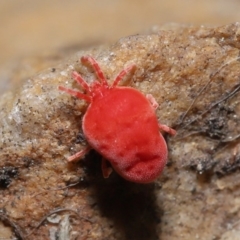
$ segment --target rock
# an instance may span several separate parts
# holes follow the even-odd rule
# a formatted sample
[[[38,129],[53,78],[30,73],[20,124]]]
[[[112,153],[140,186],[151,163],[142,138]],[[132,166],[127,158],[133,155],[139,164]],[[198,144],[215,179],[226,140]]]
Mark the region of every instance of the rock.
[[[239,140],[240,132],[240,94],[240,68],[239,57],[240,23],[214,28],[168,25],[156,27],[147,33],[123,38],[111,46],[101,46],[71,54],[61,54],[56,65],[50,61],[51,67],[23,81],[24,77],[20,77],[16,88],[2,94],[0,101],[1,111],[1,124],[0,182],[5,181],[1,185],[0,214],[2,221],[20,236],[36,239],[48,239],[62,230],[60,226],[48,223],[47,218],[52,214],[59,214],[72,225],[67,227],[69,233],[63,232],[70,237],[77,236],[81,239],[206,239],[230,239],[240,231],[239,220],[239,179],[238,174],[240,166]],[[178,133],[174,138],[166,136],[169,149],[169,161],[163,173],[155,183],[144,185],[127,182],[114,173],[107,179],[102,179],[100,163],[101,156],[92,151],[79,163],[67,164],[66,157],[75,153],[86,145],[81,128],[81,120],[87,106],[85,102],[58,91],[59,84],[71,88],[77,86],[71,78],[71,72],[75,69],[90,83],[95,77],[89,68],[80,63],[79,58],[84,55],[90,55],[96,58],[110,83],[118,72],[132,63],[138,66],[132,78],[124,83],[140,90],[145,94],[152,94],[160,105],[157,112],[160,122],[176,129]]]

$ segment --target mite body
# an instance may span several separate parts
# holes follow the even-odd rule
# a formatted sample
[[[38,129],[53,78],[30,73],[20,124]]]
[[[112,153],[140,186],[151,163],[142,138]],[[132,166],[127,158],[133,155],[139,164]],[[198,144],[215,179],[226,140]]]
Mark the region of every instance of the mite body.
[[[99,152],[103,156],[102,165],[102,169],[104,177],[108,177],[111,171],[107,166],[106,161],[109,161],[114,170],[125,179],[133,182],[142,183],[148,183],[154,181],[162,171],[167,161],[168,151],[166,143],[159,130],[165,131],[174,136],[176,131],[167,126],[159,123],[156,116],[155,111],[158,105],[152,95],[145,96],[139,91],[131,87],[117,86],[124,76],[135,68],[134,64],[120,72],[110,87],[98,64],[92,57],[87,56],[80,59],[84,63],[90,63],[94,69],[98,79],[90,85],[76,72],[72,73],[74,78],[83,88],[87,92],[84,94],[77,91],[60,86],[59,89],[68,93],[78,98],[88,101],[89,105],[83,118],[82,125],[83,132],[90,146],[68,158],[69,161],[74,161],[79,159],[88,151],[92,148]]]

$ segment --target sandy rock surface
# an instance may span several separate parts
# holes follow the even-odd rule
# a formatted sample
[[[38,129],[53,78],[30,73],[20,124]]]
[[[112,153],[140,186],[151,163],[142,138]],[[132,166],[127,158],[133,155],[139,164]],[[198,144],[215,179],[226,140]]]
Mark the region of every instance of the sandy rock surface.
[[[213,28],[176,25],[168,25],[156,27],[147,33],[123,38],[114,44],[81,50],[73,50],[47,56],[28,60],[30,68],[26,69],[18,67],[21,71],[10,76],[10,91],[6,91],[1,95],[0,102],[1,111],[0,166],[0,237],[10,239],[15,236],[21,239],[58,239],[94,239],[164,239],[173,240],[178,239],[231,240],[240,235],[240,193],[239,184],[240,150],[239,146],[240,122],[240,73],[239,52],[240,24],[236,24]],[[179,131],[175,138],[165,135],[169,149],[169,161],[163,173],[158,180],[151,184],[144,185],[127,182],[114,173],[107,179],[103,179],[100,164],[101,156],[92,150],[81,162],[68,164],[65,158],[84,148],[86,144],[81,128],[81,120],[87,106],[85,102],[58,91],[58,86],[63,85],[72,88],[78,87],[71,78],[72,71],[77,70],[89,83],[96,78],[90,68],[81,64],[79,58],[84,55],[92,55],[98,62],[110,83],[120,70],[134,62],[138,67],[129,81],[122,82],[155,97],[159,105],[157,115],[161,123],[169,125]],[[33,74],[44,67],[43,71]]]

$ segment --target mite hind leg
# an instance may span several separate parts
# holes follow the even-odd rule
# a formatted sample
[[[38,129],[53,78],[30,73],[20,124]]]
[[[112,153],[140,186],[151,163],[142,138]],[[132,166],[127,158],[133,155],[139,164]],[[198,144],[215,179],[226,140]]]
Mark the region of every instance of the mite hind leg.
[[[112,172],[112,167],[110,166],[109,165],[107,160],[103,158],[102,159],[101,165],[103,176],[104,178],[108,178]]]
[[[158,123],[160,124],[157,126],[159,126],[159,130],[167,133],[173,136],[176,135],[176,130],[174,130],[174,129],[169,127],[169,126]]]
[[[171,128],[166,125],[162,124],[159,123],[159,130],[165,132],[166,132],[171,135],[173,136],[177,133],[176,132],[175,130]],[[146,97],[149,101],[152,106],[155,110],[157,109],[159,105],[158,104],[154,97],[150,94],[147,94]]]
[[[78,161],[84,156],[91,150],[91,147],[89,146],[87,147],[71,156],[67,158],[68,162],[76,162]]]
[[[151,94],[147,94],[146,97],[152,106],[155,110],[157,109],[159,105],[155,99]]]

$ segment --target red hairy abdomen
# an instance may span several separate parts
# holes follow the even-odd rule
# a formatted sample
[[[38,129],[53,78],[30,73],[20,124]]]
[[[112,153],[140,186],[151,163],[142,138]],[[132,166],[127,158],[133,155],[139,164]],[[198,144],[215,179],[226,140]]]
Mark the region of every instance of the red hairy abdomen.
[[[162,171],[166,163],[167,157],[167,147],[165,141],[159,131],[158,122],[153,108],[146,97],[141,93],[134,89],[126,87],[116,87],[106,91],[103,96],[93,99],[86,112],[83,119],[83,130],[89,144],[101,154],[105,158],[110,161],[113,168],[123,177],[128,180],[141,183],[145,183],[153,181]]]

